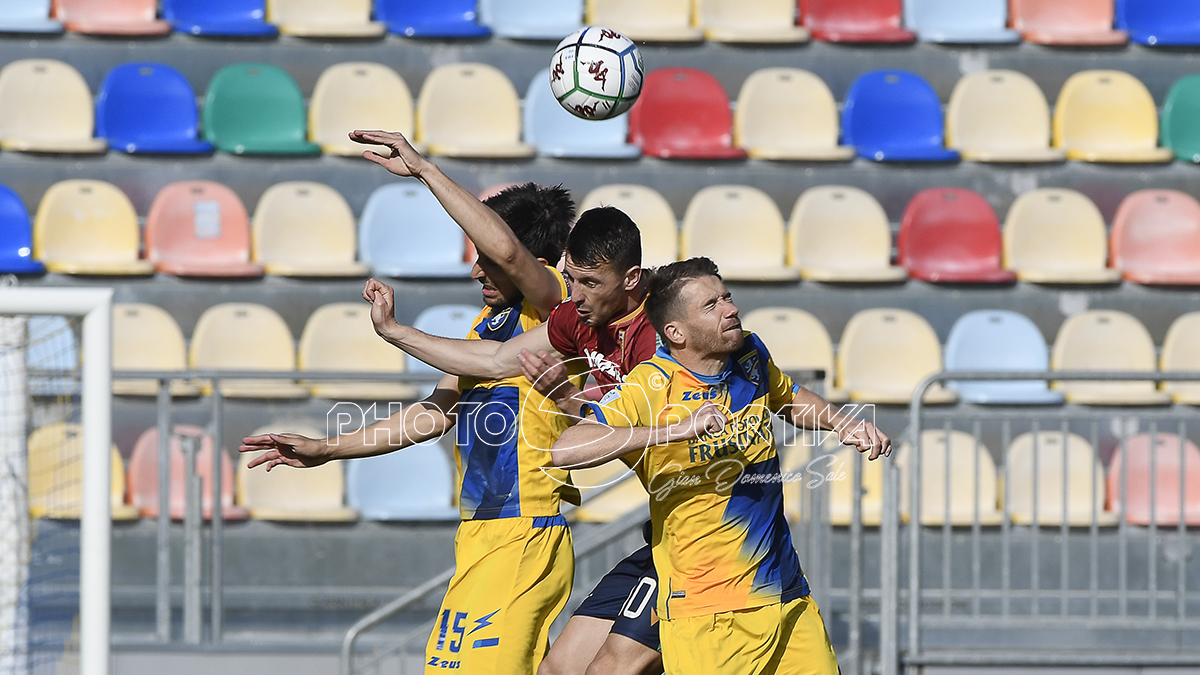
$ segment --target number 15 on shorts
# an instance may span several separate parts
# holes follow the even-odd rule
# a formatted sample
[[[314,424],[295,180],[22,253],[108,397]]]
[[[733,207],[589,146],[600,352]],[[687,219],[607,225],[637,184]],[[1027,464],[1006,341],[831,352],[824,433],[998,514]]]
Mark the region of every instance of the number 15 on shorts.
[[[466,641],[466,637],[482,629],[495,625],[491,620],[500,610],[495,611],[478,619],[468,622],[468,612],[456,612],[451,609],[445,609],[440,616],[438,638],[436,642],[435,650],[440,651],[447,649],[452,653],[457,653],[461,651]],[[476,649],[497,646],[500,638],[475,639],[470,645],[471,649]],[[467,632],[468,625],[472,630]]]

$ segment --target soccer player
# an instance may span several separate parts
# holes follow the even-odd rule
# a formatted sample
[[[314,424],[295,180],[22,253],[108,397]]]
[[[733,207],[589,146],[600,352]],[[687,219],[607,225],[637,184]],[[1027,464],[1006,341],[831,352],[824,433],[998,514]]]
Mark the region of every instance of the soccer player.
[[[651,495],[654,561],[659,578],[658,612],[665,670],[668,675],[737,674],[833,675],[839,671],[837,661],[793,546],[782,506],[782,477],[771,424],[773,413],[800,427],[838,431],[842,443],[854,445],[874,459],[890,453],[891,441],[868,422],[843,415],[818,396],[796,385],[775,366],[760,339],[742,330],[737,310],[712,261],[702,257],[659,267],[650,278],[646,312],[664,344],[653,358],[636,367],[621,386],[590,407],[595,416],[566,429],[554,446],[554,462],[560,466],[596,465],[620,456],[633,465]]]

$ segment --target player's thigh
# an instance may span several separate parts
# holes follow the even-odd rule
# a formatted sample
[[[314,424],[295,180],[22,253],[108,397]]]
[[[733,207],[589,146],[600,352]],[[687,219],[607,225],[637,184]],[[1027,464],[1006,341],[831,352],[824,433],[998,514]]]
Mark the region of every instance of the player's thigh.
[[[777,652],[778,662],[774,672],[780,675],[837,675],[839,671],[838,661],[825,627],[818,605],[809,595],[786,603],[783,607],[783,628],[780,647]]]
[[[584,675],[588,667],[605,642],[613,622],[606,619],[576,614],[568,622],[561,635],[554,641],[549,652],[539,667],[538,675]]]
[[[634,639],[611,632],[587,669],[585,675],[660,675],[663,671],[662,656],[660,652]]]

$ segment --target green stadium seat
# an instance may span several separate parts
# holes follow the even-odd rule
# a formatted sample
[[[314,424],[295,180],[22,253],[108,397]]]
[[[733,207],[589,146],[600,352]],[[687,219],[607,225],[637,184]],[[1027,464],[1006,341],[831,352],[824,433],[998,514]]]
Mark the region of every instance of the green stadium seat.
[[[304,155],[319,154],[320,146],[307,141],[306,121],[307,117],[303,96],[297,84],[287,72],[275,66],[259,63],[238,63],[221,68],[213,78],[206,93],[203,114],[205,139],[222,151],[237,154]]]

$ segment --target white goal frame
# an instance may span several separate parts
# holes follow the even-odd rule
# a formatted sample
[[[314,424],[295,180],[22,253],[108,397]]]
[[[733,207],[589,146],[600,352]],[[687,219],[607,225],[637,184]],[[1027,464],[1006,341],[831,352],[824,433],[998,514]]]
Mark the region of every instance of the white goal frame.
[[[108,675],[110,664],[111,610],[111,514],[110,507],[112,403],[111,388],[111,313],[114,292],[112,288],[49,288],[9,287],[0,289],[0,314],[82,316],[81,357],[81,421],[84,432],[83,447],[82,507],[80,533],[80,650],[79,655],[80,675]]]

